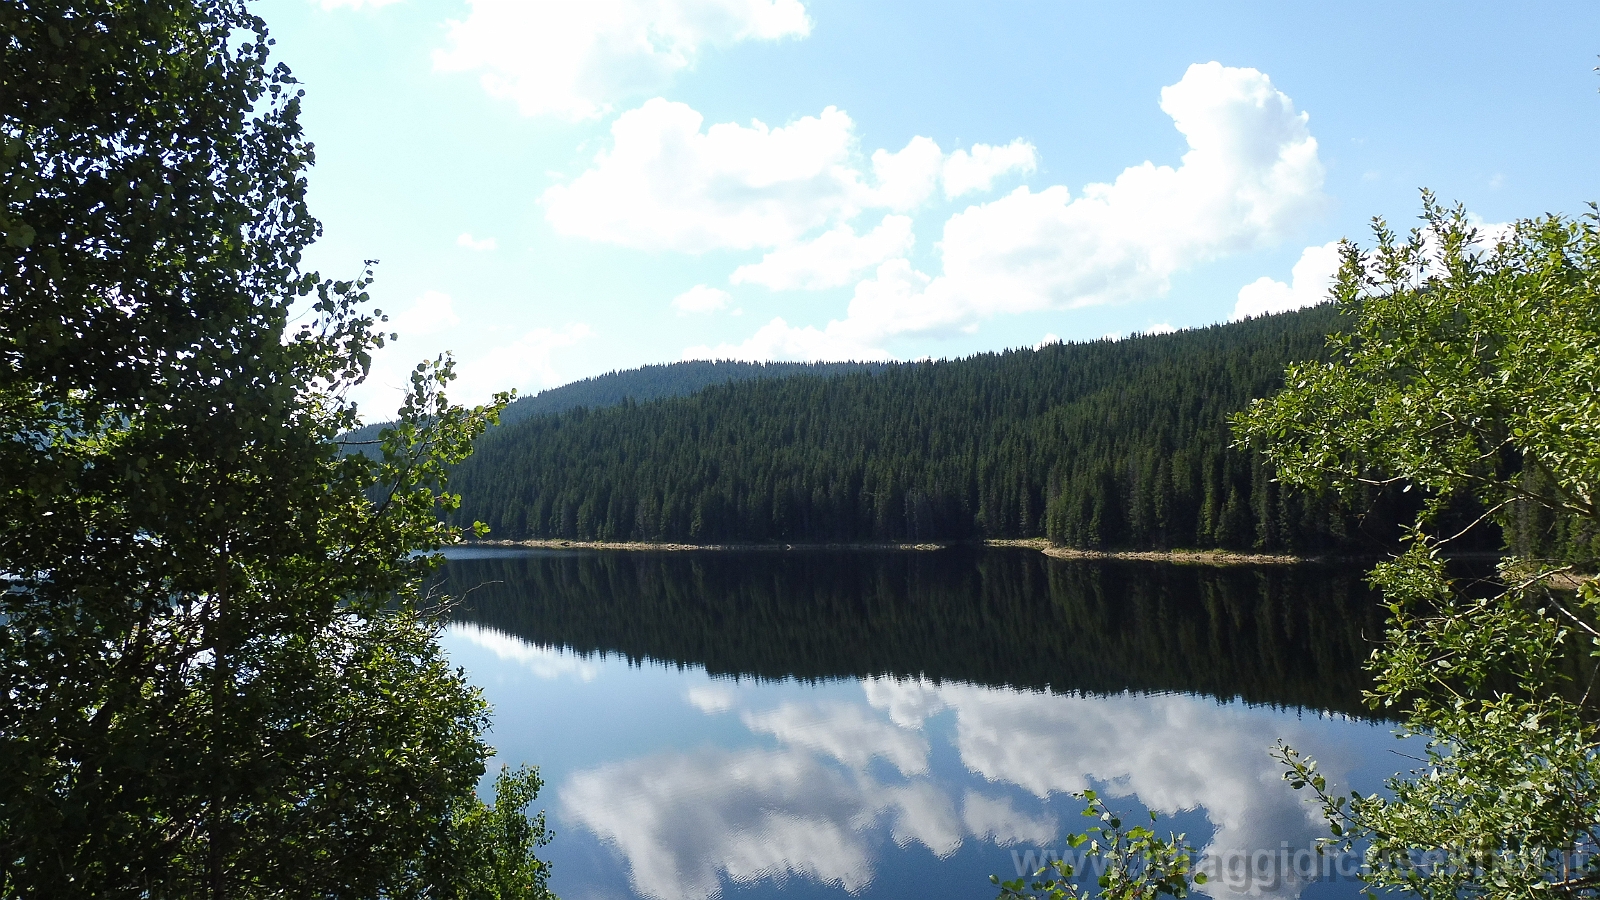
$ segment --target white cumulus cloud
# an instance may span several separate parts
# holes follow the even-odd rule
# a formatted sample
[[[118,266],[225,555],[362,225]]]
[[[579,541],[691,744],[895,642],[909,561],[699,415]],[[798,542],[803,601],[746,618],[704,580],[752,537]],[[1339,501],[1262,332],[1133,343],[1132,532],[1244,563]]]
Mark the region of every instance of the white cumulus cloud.
[[[1178,83],[1163,89],[1161,106],[1191,145],[1178,168],[1147,163],[1127,169],[1111,184],[1091,184],[1075,199],[1060,185],[1035,193],[1023,186],[1004,198],[959,212],[946,223],[943,244],[943,277],[927,298],[957,319],[990,313],[1073,307],[1146,298],[1165,292],[1169,277],[1182,268],[1219,256],[1275,243],[1322,205],[1323,170],[1305,116],[1256,69],[1229,69],[1215,63],[1192,66]]]
[[[696,359],[762,361],[783,360],[828,361],[886,361],[892,358],[886,350],[860,342],[833,323],[825,329],[790,326],[782,317],[773,319],[745,341],[736,344],[698,345],[687,348],[681,357],[686,360]]]
[[[989,190],[998,177],[1012,172],[1031,173],[1037,169],[1036,148],[1018,138],[1005,146],[975,145],[968,151],[958,149],[949,155],[942,166],[942,178],[945,196],[950,199],[969,193]]]
[[[875,150],[871,157],[871,167],[878,184],[872,195],[873,205],[906,212],[921,205],[935,192],[945,161],[945,155],[937,143],[930,138],[915,135],[901,151]]]
[[[1293,268],[1289,284],[1265,276],[1240,289],[1235,307],[1229,319],[1236,320],[1299,309],[1325,301],[1341,264],[1339,242],[1335,241],[1324,245],[1307,247]]]
[[[1037,170],[1037,151],[1033,145],[1019,138],[1005,145],[976,144],[970,150],[958,149],[946,155],[931,138],[916,136],[900,151],[877,150],[871,156],[872,170],[877,182],[871,193],[871,205],[902,211],[910,210],[926,202],[942,184],[944,196],[948,199],[971,193],[990,190],[998,178],[1011,173],[1028,174]]]
[[[876,150],[865,165],[850,115],[832,106],[776,128],[762,122],[705,124],[704,116],[687,105],[656,98],[620,115],[612,125],[610,146],[598,152],[591,167],[568,183],[551,186],[542,197],[547,220],[561,233],[642,249],[701,252],[713,249],[795,248],[797,258],[808,258],[799,245],[818,238],[816,232],[846,224],[866,209],[908,212],[930,201],[943,181],[949,194],[985,190],[1003,173],[1033,171],[1034,148],[1020,140],[1001,147],[978,145],[946,155],[932,139],[914,136],[900,151]],[[868,239],[849,229],[823,241],[822,248],[835,250]],[[896,221],[877,241],[910,234]],[[856,273],[886,258],[857,264]]]
[[[1306,247],[1291,271],[1290,281],[1286,283],[1264,276],[1241,288],[1230,320],[1236,321],[1251,317],[1290,311],[1318,304],[1330,299],[1330,292],[1342,264],[1339,240],[1325,244]],[[1477,233],[1477,241],[1468,249],[1477,253],[1486,253],[1511,236],[1514,230],[1514,223],[1489,223],[1476,214],[1468,213],[1468,221]],[[1423,232],[1423,254],[1432,266],[1441,265],[1442,246],[1436,234],[1426,228]]]
[[[715,248],[745,249],[777,246],[795,241],[812,228],[853,215],[859,207],[859,176],[849,165],[854,144],[853,125],[848,115],[832,107],[775,129],[755,120],[748,127],[732,123],[715,124],[702,132],[703,116],[686,105],[657,98],[619,116],[611,128],[613,145],[599,154],[593,167],[568,184],[552,186],[543,196],[547,219],[561,233],[632,247],[698,252]]]
[[[870,232],[859,236],[849,223],[841,224],[811,240],[780,248],[766,254],[760,262],[739,267],[730,278],[733,284],[754,283],[776,290],[833,288],[848,284],[865,271],[889,259],[908,255],[914,243],[911,218],[901,215],[888,215]]]
[[[1161,105],[1190,146],[1177,167],[1147,163],[1125,169],[1112,183],[1089,184],[1077,198],[1063,185],[1036,191],[1024,186],[999,199],[967,208],[947,220],[939,247],[943,270],[935,277],[914,270],[908,262],[890,260],[857,286],[845,319],[808,331],[829,336],[828,345],[881,349],[887,339],[902,333],[951,333],[972,328],[990,316],[1141,300],[1162,295],[1177,271],[1214,258],[1277,243],[1323,206],[1323,168],[1305,115],[1258,70],[1208,63],[1191,66],[1180,81],[1161,90]],[[789,346],[769,322],[761,346]]]
[[[405,310],[389,318],[388,330],[405,338],[435,333],[459,324],[459,318],[455,311],[452,297],[442,292],[430,290],[423,293]]]
[[[671,306],[681,315],[713,312],[727,307],[732,301],[731,294],[720,289],[701,284],[697,285],[678,295],[671,302]]]
[[[380,8],[399,1],[397,0],[319,0],[319,4],[325,11],[343,7],[359,10],[366,8]]]
[[[497,249],[497,241],[493,238],[476,239],[471,233],[463,233],[456,238],[456,245],[474,251],[491,251]]]
[[[748,41],[806,37],[812,25],[801,0],[469,0],[467,17],[450,23],[446,47],[434,53],[434,65],[438,71],[479,73],[483,87],[493,96],[514,101],[525,115],[548,114],[574,120],[603,116],[617,101],[659,92],[677,72],[692,68],[703,49]],[[342,0],[358,5],[364,0]]]
[[[458,366],[459,379],[451,385],[450,394],[457,402],[475,403],[487,401],[495,392],[514,389],[525,393],[528,389],[551,386],[560,380],[553,356],[560,350],[574,346],[593,335],[593,331],[587,324],[575,323],[560,328],[536,327],[510,343],[497,346]]]

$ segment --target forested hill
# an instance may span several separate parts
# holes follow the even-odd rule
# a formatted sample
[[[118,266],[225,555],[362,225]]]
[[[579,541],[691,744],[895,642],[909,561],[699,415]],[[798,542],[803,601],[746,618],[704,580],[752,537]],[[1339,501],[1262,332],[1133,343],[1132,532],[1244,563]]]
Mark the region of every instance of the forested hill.
[[[529,418],[486,435],[451,480],[463,499],[458,518],[488,522],[495,537],[695,541],[873,541],[1046,536],[1071,545],[1118,548],[1215,547],[1277,551],[1317,551],[1374,546],[1362,528],[1396,520],[1382,496],[1365,505],[1361,521],[1325,498],[1281,495],[1266,465],[1252,453],[1231,449],[1226,416],[1279,387],[1286,363],[1321,355],[1340,314],[1326,305],[1299,312],[1163,335],[984,354],[960,360],[888,365],[879,371],[727,382],[681,397]]]
[[[598,409],[631,400],[641,402],[693,393],[711,385],[762,378],[778,378],[804,374],[824,376],[849,372],[880,370],[885,364],[854,362],[831,363],[714,361],[696,360],[644,366],[636,369],[612,372],[544,390],[535,395],[518,398],[506,407],[501,416],[503,426],[538,415],[559,413],[579,407]],[[348,441],[375,441],[389,421],[367,425],[343,436]]]
[[[558,413],[579,407],[596,409],[613,406],[628,400],[639,402],[690,394],[712,385],[762,378],[779,378],[797,375],[827,376],[852,372],[881,370],[883,363],[847,363],[757,362],[693,360],[666,364],[655,364],[588,378],[515,400],[501,414],[502,425],[508,425],[537,415]]]

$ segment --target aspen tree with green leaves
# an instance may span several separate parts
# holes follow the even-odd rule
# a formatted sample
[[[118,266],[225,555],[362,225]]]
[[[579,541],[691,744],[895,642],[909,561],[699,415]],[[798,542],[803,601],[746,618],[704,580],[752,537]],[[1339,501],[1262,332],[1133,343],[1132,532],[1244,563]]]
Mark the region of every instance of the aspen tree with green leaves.
[[[1371,706],[1402,718],[1404,731],[1428,742],[1420,768],[1388,782],[1386,794],[1340,794],[1292,747],[1277,751],[1295,788],[1311,788],[1342,845],[1364,844],[1370,886],[1408,890],[1434,900],[1464,897],[1588,897],[1600,892],[1600,739],[1596,661],[1600,656],[1600,593],[1593,578],[1600,530],[1600,215],[1527,219],[1499,240],[1479,234],[1461,209],[1444,209],[1425,193],[1423,225],[1402,238],[1379,221],[1372,251],[1347,245],[1334,299],[1358,314],[1353,329],[1332,338],[1332,359],[1290,367],[1284,392],[1252,405],[1235,423],[1241,435],[1264,451],[1285,483],[1309,490],[1355,491],[1373,485],[1398,485],[1426,496],[1405,552],[1373,569],[1370,581],[1383,592],[1391,616],[1386,636],[1371,658]],[[1466,501],[1481,511],[1475,528],[1498,527],[1511,549],[1489,578],[1467,578],[1447,558],[1463,530],[1438,525],[1443,510]]]
[[[1289,366],[1281,393],[1256,401],[1232,420],[1241,441],[1261,450],[1286,486],[1355,498],[1394,488],[1424,496],[1403,552],[1373,568],[1369,581],[1383,593],[1389,614],[1386,634],[1370,658],[1369,707],[1400,718],[1402,735],[1421,737],[1427,749],[1417,769],[1388,780],[1382,793],[1343,792],[1319,773],[1316,762],[1286,744],[1274,750],[1292,787],[1310,790],[1332,831],[1323,848],[1364,852],[1363,880],[1373,889],[1410,892],[1432,900],[1471,898],[1585,898],[1600,895],[1600,592],[1594,575],[1600,555],[1600,210],[1577,219],[1551,216],[1521,222],[1500,238],[1480,234],[1460,208],[1446,209],[1425,192],[1422,225],[1402,238],[1379,220],[1372,251],[1346,243],[1334,299],[1353,324],[1331,338],[1328,358]],[[1099,897],[1184,897],[1200,879],[1181,834],[1162,838],[1144,827],[1122,833],[1117,815],[1091,796],[1089,810],[1112,831],[1093,847],[1103,865]],[[1089,893],[1070,866],[1060,864],[1001,886],[1001,898],[1078,898]],[[1508,549],[1490,576],[1463,574],[1448,555],[1464,538],[1483,528],[1498,529]],[[1464,529],[1448,513],[1478,510]]]
[[[321,230],[305,205],[306,171],[314,155],[299,126],[300,90],[286,67],[272,64],[266,25],[235,0],[5,0],[0,10],[0,629],[0,897],[32,898],[344,896],[544,897],[543,821],[525,816],[539,781],[530,770],[505,771],[493,807],[475,795],[488,755],[485,702],[443,658],[419,585],[460,532],[439,518],[455,504],[444,479],[508,398],[471,410],[448,402],[449,360],[418,365],[402,415],[373,455],[345,453],[337,437],[360,422],[347,396],[383,343],[381,313],[365,310],[370,274],[337,282],[300,269],[301,254]]]

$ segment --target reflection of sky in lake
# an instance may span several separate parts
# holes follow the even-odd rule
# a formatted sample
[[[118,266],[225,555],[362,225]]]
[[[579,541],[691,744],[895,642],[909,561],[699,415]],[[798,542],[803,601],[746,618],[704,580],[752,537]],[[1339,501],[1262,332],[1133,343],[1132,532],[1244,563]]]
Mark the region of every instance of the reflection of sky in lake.
[[[842,679],[815,684],[712,677],[699,668],[646,664],[539,648],[492,630],[457,623],[446,634],[445,645],[494,705],[498,763],[538,763],[557,840],[544,851],[554,865],[553,887],[565,898],[643,896],[667,900],[703,900],[721,895],[990,897],[989,873],[1013,878],[1021,853],[1064,846],[1058,835],[1088,826],[1068,792],[1093,786],[1130,815],[1146,809],[1164,814],[1158,828],[1185,831],[1216,860],[1302,850],[1326,832],[1302,796],[1286,786],[1267,750],[1280,738],[1317,757],[1331,780],[1369,790],[1403,765],[1387,726],[1182,695],[1083,697],[896,678]],[[1205,886],[1211,896],[1355,897],[1359,886],[1350,881],[1304,885],[1290,880],[1226,878]]]

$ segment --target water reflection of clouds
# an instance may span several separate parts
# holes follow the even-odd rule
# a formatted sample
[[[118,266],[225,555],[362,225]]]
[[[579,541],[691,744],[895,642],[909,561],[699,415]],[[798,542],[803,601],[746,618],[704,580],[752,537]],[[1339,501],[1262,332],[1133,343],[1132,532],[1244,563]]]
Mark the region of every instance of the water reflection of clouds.
[[[962,830],[951,800],[928,781],[887,786],[858,773],[844,772],[808,752],[790,749],[729,751],[709,748],[691,752],[662,754],[596,768],[574,775],[561,789],[563,812],[617,847],[628,860],[634,889],[645,895],[673,900],[714,897],[720,893],[720,874],[737,884],[796,875],[856,893],[873,880],[873,833],[884,826],[899,845],[921,843],[939,856],[947,856],[962,845]]]
[[[707,900],[720,894],[723,877],[736,884],[797,876],[857,893],[873,881],[875,852],[886,836],[902,847],[918,844],[945,858],[971,839],[997,845],[1050,845],[1058,841],[1057,819],[1018,806],[1030,794],[1042,799],[1090,786],[1165,813],[1201,808],[1215,829],[1205,852],[1220,858],[1307,844],[1324,831],[1312,811],[1285,785],[1266,751],[1279,737],[1319,750],[1330,777],[1339,778],[1352,762],[1349,749],[1320,746],[1305,725],[1274,711],[1185,696],[1076,697],[881,677],[863,681],[864,701],[790,702],[754,709],[755,695],[715,684],[690,690],[689,704],[708,713],[734,712],[750,732],[775,739],[776,748],[713,749],[661,753],[590,769],[571,776],[559,791],[564,816],[616,847],[628,863],[634,890],[660,900]],[[929,721],[945,712],[953,718],[953,743],[963,765],[989,786],[988,790],[930,772],[930,742],[949,734]],[[1293,882],[1250,885],[1239,894],[1221,882],[1206,886],[1213,896],[1270,895],[1293,899],[1301,886]],[[869,765],[876,758],[888,763],[899,775]]]
[[[1053,815],[1031,816],[1016,809],[1010,797],[988,797],[970,789],[965,792],[963,804],[963,822],[968,832],[975,838],[992,842],[1000,846],[1009,846],[1014,844],[1049,845],[1058,837],[1058,821]]]
[[[906,722],[948,709],[955,712],[957,747],[966,766],[989,781],[1014,784],[1039,797],[1096,787],[1111,797],[1131,797],[1150,810],[1166,813],[1202,808],[1215,830],[1203,853],[1223,859],[1250,858],[1257,850],[1279,851],[1282,841],[1300,849],[1327,832],[1312,807],[1282,783],[1281,769],[1266,752],[1280,737],[1305,748],[1319,743],[1303,725],[1269,709],[1219,704],[1212,700],[1179,695],[1084,697],[1010,691],[960,684],[938,686],[918,681],[879,679],[867,683],[869,702]],[[1334,781],[1342,780],[1354,761],[1339,747],[1321,749],[1323,771]],[[1288,882],[1265,892],[1296,896],[1299,886]],[[1227,885],[1209,885],[1212,895],[1229,893]]]
[[[692,706],[706,713],[718,713],[730,711],[737,705],[739,694],[728,684],[714,682],[710,684],[692,687],[686,692],[685,699]]]
[[[585,682],[591,681],[598,676],[602,666],[597,662],[554,647],[539,647],[496,630],[465,623],[454,623],[448,628],[452,636],[462,638],[489,651],[500,659],[516,663],[530,670],[537,678],[551,680],[566,677],[574,677]]]
[[[786,703],[768,712],[744,712],[740,718],[752,732],[771,735],[783,743],[830,756],[854,770],[864,770],[872,757],[882,757],[907,777],[928,773],[928,740],[920,731],[909,730],[884,720],[863,704],[832,702],[827,704],[811,703],[806,704]]]

